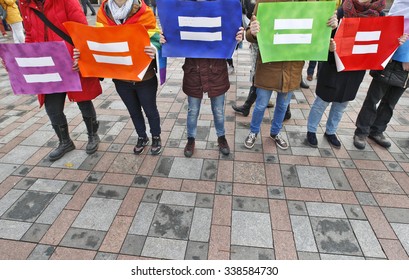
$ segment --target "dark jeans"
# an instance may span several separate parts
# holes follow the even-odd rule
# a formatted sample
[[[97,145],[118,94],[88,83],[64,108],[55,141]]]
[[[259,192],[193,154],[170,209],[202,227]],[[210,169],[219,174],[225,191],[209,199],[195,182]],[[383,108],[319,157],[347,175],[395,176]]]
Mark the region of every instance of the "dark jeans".
[[[65,101],[66,97],[66,93],[57,93],[53,94],[45,94],[45,109],[48,116],[50,120],[53,125],[62,125],[67,123],[66,117],[63,111],[64,109]],[[85,101],[81,102],[76,102],[81,112],[83,117],[96,117],[96,112],[94,107],[92,101]]]
[[[357,118],[356,125],[355,135],[363,136],[374,135],[378,135],[382,133],[386,130],[388,124],[392,117],[395,106],[404,92],[404,88],[397,87],[386,84],[373,79],[368,90],[367,95]],[[378,107],[376,109],[376,104],[381,101]]]
[[[93,14],[95,14],[95,10],[89,0],[81,0],[81,2],[83,9],[85,15],[87,15],[87,6],[88,6]]]
[[[113,79],[117,91],[128,110],[136,130],[139,137],[147,137],[144,115],[143,117],[142,108],[145,113],[149,123],[151,135],[154,136],[158,136],[161,134],[160,117],[157,107],[156,100],[156,95],[158,86],[158,82],[156,76],[146,81],[138,82],[129,82]]]

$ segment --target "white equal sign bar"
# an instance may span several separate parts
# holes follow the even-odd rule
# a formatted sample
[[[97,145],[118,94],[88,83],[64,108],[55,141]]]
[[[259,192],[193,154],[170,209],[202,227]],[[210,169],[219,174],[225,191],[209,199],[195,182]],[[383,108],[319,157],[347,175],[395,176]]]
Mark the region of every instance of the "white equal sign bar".
[[[29,83],[42,83],[57,82],[61,82],[62,80],[62,79],[59,73],[48,73],[46,74],[31,74],[23,75],[26,82]]]
[[[356,36],[355,37],[355,42],[361,42],[380,41],[381,31],[366,31],[364,32],[357,32]],[[379,45],[377,44],[370,44],[366,45],[356,44],[353,47],[352,54],[362,54],[377,53]]]
[[[128,42],[103,43],[92,41],[87,41],[88,46],[91,51],[95,51],[109,53],[115,53],[117,54],[129,52],[129,46]],[[124,56],[95,54],[93,54],[94,59],[99,63],[103,63],[119,65],[133,65],[132,57],[128,55]]]
[[[274,19],[274,30],[312,30],[313,24],[313,19]],[[312,38],[312,33],[283,34],[274,34],[273,44],[311,44]]]
[[[55,66],[55,64],[52,58],[53,57],[48,56],[46,57],[16,57],[15,59],[19,67],[42,67]]]
[[[221,28],[222,24],[221,17],[195,17],[179,16],[178,21],[179,27],[207,28]],[[205,41],[222,41],[222,31],[208,31],[210,32],[202,31],[180,31],[180,36],[181,40]]]

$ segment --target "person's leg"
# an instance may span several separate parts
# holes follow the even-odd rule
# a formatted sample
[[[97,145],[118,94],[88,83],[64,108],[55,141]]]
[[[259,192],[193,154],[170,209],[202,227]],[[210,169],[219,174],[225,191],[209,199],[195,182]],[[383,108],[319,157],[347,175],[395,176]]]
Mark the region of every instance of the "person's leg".
[[[87,130],[88,138],[88,142],[86,146],[86,153],[89,154],[93,154],[98,148],[99,142],[100,144],[100,139],[97,133],[99,126],[99,122],[97,121],[96,112],[93,104],[90,100],[88,101],[78,102],[77,104],[82,114],[84,122],[85,122]]]
[[[25,38],[23,26],[22,22],[19,22],[11,24],[12,31],[14,43],[23,43],[25,42]]]
[[[87,15],[87,0],[81,0],[81,6],[82,4],[84,14]]]
[[[317,65],[317,61],[309,61],[309,64],[307,70],[307,79],[308,81],[312,81],[313,79],[313,77],[316,65]]]
[[[211,102],[211,105],[216,133],[217,137],[218,135],[218,140],[219,150],[223,155],[227,155],[230,153],[230,149],[226,139],[225,136],[225,129],[224,125],[225,117],[224,111],[225,99],[225,94],[223,94],[216,97],[214,97],[210,98]]]
[[[90,9],[92,13],[91,15],[96,15],[96,13],[94,8],[89,0],[87,0],[87,4],[86,2],[87,5]]]
[[[66,93],[57,93],[53,94],[49,94],[45,95],[45,99],[44,103],[46,112],[51,122],[53,128],[57,135],[59,139],[59,144],[57,148],[52,151],[49,155],[49,160],[54,161],[59,159],[65,155],[66,153],[75,149],[75,145],[70,138],[69,133],[67,120],[65,115],[63,112],[66,97]]]
[[[275,108],[274,112],[274,116],[271,124],[270,135],[270,136],[275,142],[278,147],[284,150],[288,148],[288,143],[283,139],[279,133],[280,133],[285,116],[293,93],[292,92],[284,93],[278,92],[277,95]]]
[[[330,103],[323,101],[320,97],[316,96],[316,98],[310,110],[307,123],[307,141],[309,145],[316,148],[318,144],[318,141],[316,135],[317,129],[320,122],[323,114],[329,104]]]
[[[242,106],[232,105],[233,110],[237,112],[241,113],[245,116],[247,116],[249,115],[251,106],[253,105],[256,100],[257,96],[256,91],[256,87],[253,85],[252,85],[249,90],[249,92],[247,98],[245,102]]]
[[[197,131],[197,122],[200,110],[201,104],[201,100],[202,99],[189,96],[188,97],[188,104],[187,125],[187,136],[188,140],[186,145],[184,149],[184,154],[186,157],[190,157],[193,155],[195,146],[195,139]]]
[[[332,103],[328,118],[326,125],[326,130],[324,135],[328,141],[332,146],[336,148],[340,148],[341,144],[339,140],[336,135],[336,133],[339,123],[341,120],[344,112],[349,102],[347,101],[345,102],[334,102]]]

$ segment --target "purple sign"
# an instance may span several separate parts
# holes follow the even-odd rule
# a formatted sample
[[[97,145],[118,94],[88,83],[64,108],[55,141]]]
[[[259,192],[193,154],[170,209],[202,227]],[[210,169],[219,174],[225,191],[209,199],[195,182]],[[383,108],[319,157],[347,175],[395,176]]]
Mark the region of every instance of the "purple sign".
[[[78,72],[72,71],[72,59],[64,42],[46,42],[42,43],[16,44],[0,44],[0,56],[3,60],[7,68],[9,75],[12,88],[15,94],[44,94],[57,93],[71,91],[81,91],[82,89]]]

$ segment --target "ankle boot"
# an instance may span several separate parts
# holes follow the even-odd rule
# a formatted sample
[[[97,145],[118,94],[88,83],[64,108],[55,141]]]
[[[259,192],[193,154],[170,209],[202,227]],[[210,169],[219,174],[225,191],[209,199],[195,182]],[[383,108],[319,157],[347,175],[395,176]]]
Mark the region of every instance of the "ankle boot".
[[[243,105],[241,106],[232,105],[232,108],[237,112],[241,113],[245,116],[248,116],[250,111],[251,106],[253,105],[256,100],[257,97],[256,92],[256,88],[255,86],[251,86],[249,92],[247,99]]]
[[[70,138],[68,128],[68,124],[64,124],[62,125],[52,125],[59,139],[59,143],[58,147],[49,154],[49,160],[51,161],[55,161],[66,155],[64,154],[75,149],[75,146],[73,142]]]
[[[83,117],[85,123],[87,128],[88,138],[88,142],[86,146],[86,153],[88,154],[92,154],[97,150],[100,140],[100,139],[97,133],[99,127],[99,123],[96,119],[96,117]]]

